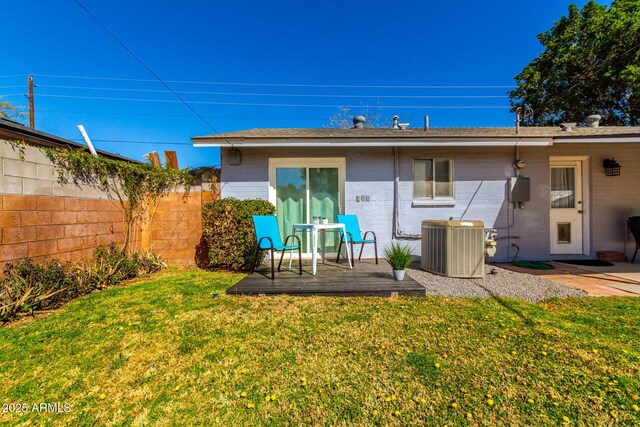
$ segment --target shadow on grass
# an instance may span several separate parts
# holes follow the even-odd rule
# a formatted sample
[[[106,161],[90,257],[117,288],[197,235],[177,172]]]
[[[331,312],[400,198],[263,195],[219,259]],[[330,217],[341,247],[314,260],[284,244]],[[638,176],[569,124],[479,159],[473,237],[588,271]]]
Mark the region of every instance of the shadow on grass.
[[[474,281],[475,284],[481,288],[493,299],[499,304],[506,309],[510,311],[523,320],[526,325],[532,328],[535,326],[535,322],[530,318],[526,316],[524,312],[519,309],[507,299],[501,297],[477,281]]]

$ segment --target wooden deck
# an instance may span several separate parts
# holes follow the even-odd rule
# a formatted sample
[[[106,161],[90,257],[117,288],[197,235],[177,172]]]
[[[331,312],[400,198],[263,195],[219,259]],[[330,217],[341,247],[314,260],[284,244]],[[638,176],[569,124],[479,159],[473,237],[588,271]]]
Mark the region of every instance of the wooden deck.
[[[277,295],[281,294],[307,296],[381,296],[385,297],[396,296],[425,296],[425,288],[407,275],[403,281],[395,281],[389,266],[381,260],[380,266],[371,261],[356,262],[355,266],[351,271],[344,260],[339,264],[329,262],[325,264],[319,263],[316,276],[312,276],[310,261],[303,262],[303,273],[301,277],[297,272],[297,266],[295,262],[291,270],[284,268],[279,272],[275,272],[275,280],[269,279],[270,270],[263,266],[227,290],[227,294],[234,295]]]

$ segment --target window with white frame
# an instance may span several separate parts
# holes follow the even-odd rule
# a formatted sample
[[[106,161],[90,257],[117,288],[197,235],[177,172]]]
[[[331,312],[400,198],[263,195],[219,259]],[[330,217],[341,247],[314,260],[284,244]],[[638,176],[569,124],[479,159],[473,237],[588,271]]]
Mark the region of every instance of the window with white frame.
[[[449,159],[413,159],[413,171],[414,189],[413,196],[414,200],[423,200],[454,199],[453,172],[453,161]]]

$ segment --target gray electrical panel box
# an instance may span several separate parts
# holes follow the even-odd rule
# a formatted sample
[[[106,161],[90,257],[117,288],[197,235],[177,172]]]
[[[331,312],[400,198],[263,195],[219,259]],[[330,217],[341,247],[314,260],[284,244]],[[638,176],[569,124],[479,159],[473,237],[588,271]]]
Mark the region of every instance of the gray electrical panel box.
[[[530,201],[530,179],[527,177],[510,177],[510,202],[526,202]]]

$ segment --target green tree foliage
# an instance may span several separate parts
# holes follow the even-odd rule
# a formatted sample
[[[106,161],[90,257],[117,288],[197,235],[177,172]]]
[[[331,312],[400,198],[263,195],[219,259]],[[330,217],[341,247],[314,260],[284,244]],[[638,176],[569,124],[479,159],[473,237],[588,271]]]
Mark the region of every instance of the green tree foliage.
[[[208,268],[235,271],[246,271],[251,270],[257,244],[256,242],[255,231],[251,215],[275,215],[275,207],[267,201],[258,199],[239,200],[232,198],[225,198],[205,204],[202,211],[203,219],[203,238],[208,248]]]
[[[614,0],[609,8],[591,0],[580,9],[575,4],[569,7],[568,15],[555,22],[552,28],[538,37],[545,50],[516,76],[517,88],[509,93],[513,112],[519,107],[533,110],[533,115],[525,118],[525,125],[548,125],[563,122],[580,122],[593,113],[602,115],[602,123],[606,125],[640,125],[640,0]]]
[[[15,106],[10,102],[5,100],[0,96],[0,118],[3,118],[16,121],[23,121],[26,116],[23,112],[21,112],[19,107]]]

